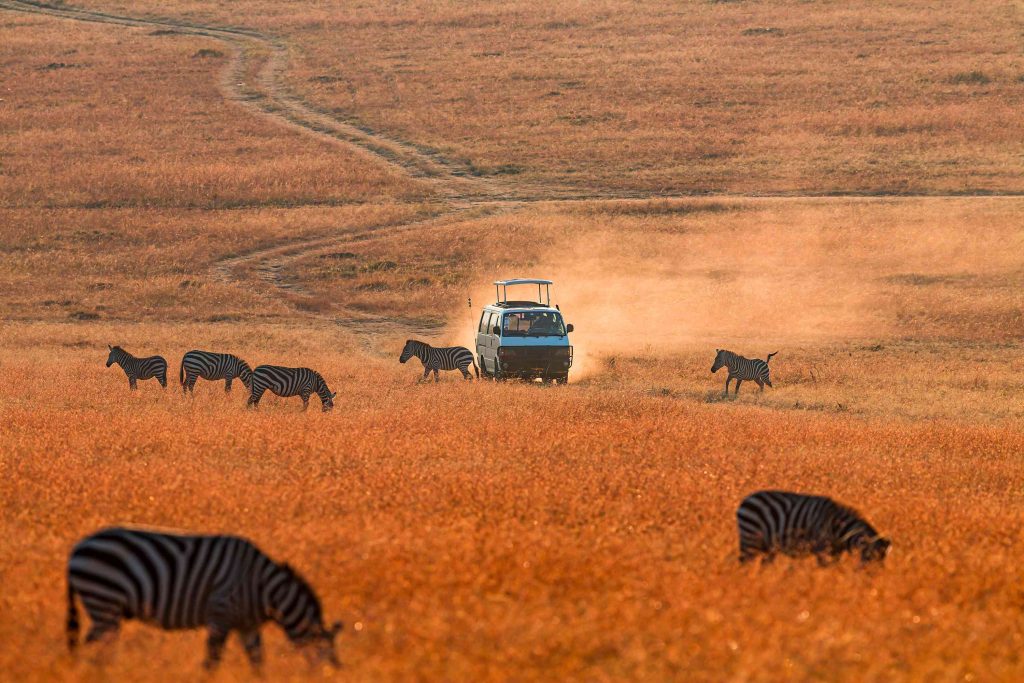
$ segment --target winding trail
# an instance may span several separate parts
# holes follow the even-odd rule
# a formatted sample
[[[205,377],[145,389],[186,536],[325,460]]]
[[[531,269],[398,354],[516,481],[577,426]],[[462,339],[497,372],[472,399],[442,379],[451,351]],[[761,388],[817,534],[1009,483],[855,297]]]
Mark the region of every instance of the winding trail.
[[[278,124],[295,128],[329,143],[355,147],[417,178],[442,179],[458,187],[460,178],[467,175],[466,168],[408,143],[390,138],[378,132],[371,132],[319,110],[314,106],[288,91],[282,79],[287,53],[286,45],[279,39],[248,29],[204,25],[169,19],[141,18],[117,15],[66,6],[56,6],[28,0],[0,0],[0,9],[19,12],[52,16],[70,20],[130,27],[158,29],[153,35],[170,35],[179,34],[205,37],[222,42],[229,48],[231,56],[219,79],[219,86],[226,99],[235,102],[254,113],[269,116]]]

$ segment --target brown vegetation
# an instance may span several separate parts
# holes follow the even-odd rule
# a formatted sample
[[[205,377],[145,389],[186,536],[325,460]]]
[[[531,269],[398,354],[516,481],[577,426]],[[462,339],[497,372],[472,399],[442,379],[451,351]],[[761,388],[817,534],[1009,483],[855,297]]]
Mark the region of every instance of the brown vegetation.
[[[532,3],[515,1],[284,4],[255,0],[222,5],[176,0],[176,16],[229,25],[244,24],[282,37],[291,44],[291,84],[325,108],[431,147],[489,177],[565,182],[628,191],[683,193],[957,193],[983,191],[1024,191],[1019,170],[1023,142],[1020,36],[1024,21],[1019,7],[1000,2],[880,3],[864,0],[840,3],[679,1],[675,0]],[[131,4],[131,11],[166,16],[166,3],[150,0]],[[85,6],[123,9],[107,0],[88,0]]]
[[[770,199],[748,197],[568,202],[470,201],[463,179],[414,178],[368,153],[226,99],[225,68],[238,46],[165,28],[98,26],[3,11],[0,15],[2,167],[0,192],[0,680],[193,680],[200,672],[203,636],[128,625],[118,643],[70,658],[63,649],[64,562],[75,539],[101,526],[123,522],[243,534],[305,573],[324,599],[327,616],[347,622],[339,647],[345,669],[319,675],[350,680],[1018,680],[1024,675],[1021,564],[1024,559],[1024,347],[1024,200],[1018,198]],[[1019,19],[1001,6],[783,3],[501,4],[327,6],[255,2],[114,5],[90,0],[86,6],[254,27],[287,44],[288,86],[334,116],[431,145],[511,196],[551,199],[549,182],[578,182],[592,196],[638,191],[810,192],[1020,190]],[[420,386],[418,369],[396,363],[404,337],[468,345],[491,279],[519,275],[552,276],[556,301],[577,328],[572,384],[559,388],[455,380]],[[826,494],[856,507],[895,544],[886,566],[864,571],[852,560],[823,571],[812,561],[738,567],[734,509],[744,495],[769,486]],[[300,412],[300,400],[266,396],[258,412],[244,410],[244,392],[201,381],[192,400],[148,380],[130,395],[120,369],[103,367],[107,343],[168,358],[173,378],[182,354],[193,347],[234,352],[251,362],[316,367],[339,394],[334,413]],[[771,352],[774,389],[723,400],[724,375],[709,373],[715,347],[755,356]],[[268,627],[268,680],[305,679],[309,672],[278,631]],[[240,646],[233,640],[220,679],[249,679]],[[257,59],[244,62],[243,90],[263,79]]]

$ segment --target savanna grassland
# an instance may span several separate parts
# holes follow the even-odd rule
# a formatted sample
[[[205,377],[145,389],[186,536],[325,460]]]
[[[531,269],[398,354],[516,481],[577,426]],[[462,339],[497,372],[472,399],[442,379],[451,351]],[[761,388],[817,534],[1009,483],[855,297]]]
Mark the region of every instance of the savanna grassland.
[[[1021,192],[1021,9],[1014,3],[597,3],[309,3],[83,2],[75,6],[164,22],[131,26],[73,21],[0,0],[0,479],[0,678],[7,680],[193,680],[200,676],[204,635],[127,624],[117,642],[69,656],[64,645],[66,555],[76,538],[117,522],[244,535],[304,573],[320,594],[328,619],[342,619],[341,670],[310,669],[275,627],[266,628],[268,680],[683,680],[1016,681],[1024,677],[1024,347],[1024,201]],[[396,363],[404,338],[467,345],[495,277],[552,276],[555,299],[574,326],[575,369],[566,388],[454,380],[418,385],[419,368]],[[853,558],[823,570],[812,560],[738,566],[734,511],[744,494],[774,487],[826,494],[855,506],[895,544],[883,567],[861,568]],[[192,347],[234,352],[251,362],[316,367],[338,395],[333,413],[267,395],[258,411],[245,411],[245,392],[201,381],[192,400],[178,392],[178,361]],[[772,359],[773,389],[723,399],[724,373],[709,374],[715,347]],[[107,343],[169,359],[171,387],[144,380],[133,395],[121,370],[104,367]],[[240,644],[230,640],[219,680],[250,679]],[[872,193],[1005,196],[764,197]],[[239,26],[251,33],[210,32],[203,26]]]
[[[291,87],[326,109],[444,153],[475,174],[631,193],[898,193],[1024,192],[1019,171],[1024,145],[1024,55],[1021,51],[1024,10],[1016,1],[872,2],[653,0],[562,0],[540,4],[523,0],[359,2],[306,2],[299,5],[253,0],[226,4],[175,0],[173,15],[194,21],[250,27],[287,39],[292,47],[288,78]],[[83,6],[121,12],[171,15],[165,1],[84,0]]]

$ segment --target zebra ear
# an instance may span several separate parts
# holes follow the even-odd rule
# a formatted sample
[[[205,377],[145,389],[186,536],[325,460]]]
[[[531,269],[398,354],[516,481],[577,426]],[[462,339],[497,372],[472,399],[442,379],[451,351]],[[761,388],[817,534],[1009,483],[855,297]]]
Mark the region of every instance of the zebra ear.
[[[337,396],[337,392],[335,392],[330,395],[332,399],[336,397]]]
[[[108,344],[108,350],[113,350],[113,347],[112,346]]]

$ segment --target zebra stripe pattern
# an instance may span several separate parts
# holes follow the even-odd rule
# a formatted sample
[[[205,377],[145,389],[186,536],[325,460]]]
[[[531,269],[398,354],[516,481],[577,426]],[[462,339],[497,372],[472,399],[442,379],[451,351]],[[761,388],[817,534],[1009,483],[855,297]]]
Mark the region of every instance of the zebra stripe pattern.
[[[131,390],[135,390],[139,379],[145,380],[155,377],[164,389],[167,385],[167,362],[162,356],[154,356],[142,358],[135,357],[118,346],[112,346],[108,345],[109,353],[106,363],[107,368],[116,363],[121,367],[127,376]]]
[[[186,353],[182,360],[179,373],[179,380],[182,386],[183,393],[187,392],[192,393],[196,382],[199,377],[209,380],[225,380],[225,391],[230,393],[234,377],[238,378],[247,389],[251,388],[252,369],[245,361],[233,355],[193,350]]]
[[[745,498],[737,509],[740,561],[745,562],[762,553],[765,561],[771,561],[778,552],[792,556],[815,554],[822,565],[835,560],[844,552],[860,551],[862,561],[884,560],[891,544],[889,540],[880,536],[877,531],[854,510],[841,505],[826,497],[812,496],[782,491],[760,491]]]
[[[758,359],[749,359],[724,349],[716,349],[716,357],[710,371],[714,373],[724,366],[728,368],[728,375],[725,386],[725,395],[728,396],[730,380],[736,379],[735,392],[737,396],[741,382],[745,380],[752,380],[758,384],[762,393],[766,384],[772,388],[768,364],[770,359],[779,352],[769,353],[765,361]]]
[[[325,381],[319,373],[308,368],[294,368],[266,365],[261,365],[253,371],[250,396],[247,403],[248,407],[257,407],[262,396],[266,389],[281,397],[301,396],[303,403],[303,410],[307,409],[310,396],[315,393],[320,397],[323,412],[331,411],[336,393],[331,393]]]
[[[472,364],[477,378],[479,378],[479,369],[475,362],[473,354],[470,350],[464,347],[433,347],[423,342],[411,339],[406,341],[399,360],[404,364],[414,356],[420,359],[424,367],[424,373],[422,379],[427,379],[433,370],[435,382],[439,381],[438,370],[444,370],[448,371],[457,369],[461,371],[464,379],[472,379],[472,375],[468,371],[468,367]]]
[[[208,631],[206,668],[214,668],[219,661],[229,632],[239,631],[251,664],[258,668],[262,661],[260,627],[270,619],[278,624],[292,642],[304,648],[307,654],[338,665],[333,641],[342,624],[324,627],[319,599],[307,582],[286,564],[277,564],[247,540],[236,536],[183,535],[128,528],[109,528],[82,539],[70,553],[67,571],[68,599],[67,640],[70,650],[77,646],[79,625],[75,596],[79,597],[92,622],[86,643],[116,636],[122,620],[135,619],[169,630],[206,627]]]

